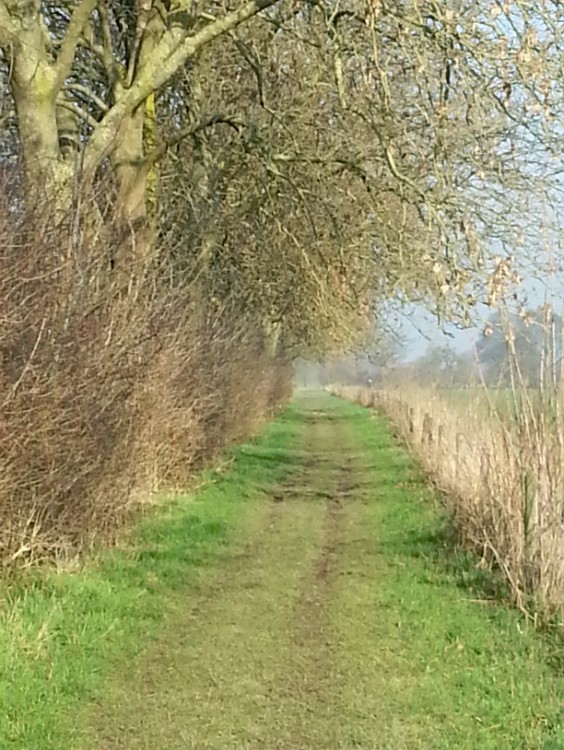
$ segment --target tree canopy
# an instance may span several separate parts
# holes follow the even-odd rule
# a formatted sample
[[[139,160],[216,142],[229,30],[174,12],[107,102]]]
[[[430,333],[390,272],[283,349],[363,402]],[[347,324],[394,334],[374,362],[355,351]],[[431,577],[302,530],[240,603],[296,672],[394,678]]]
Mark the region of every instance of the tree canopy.
[[[214,0],[204,3],[197,0],[0,0],[2,164],[4,173],[23,165],[23,192],[29,201],[47,203],[60,221],[76,203],[77,188],[97,196],[87,209],[102,225],[115,220],[134,240],[114,262],[127,276],[138,274],[166,247],[183,279],[198,278],[203,295],[224,302],[228,293],[277,340],[282,337],[289,346],[320,347],[330,341],[353,340],[370,323],[377,301],[398,293],[448,310],[473,304],[492,246],[509,251],[529,231],[524,210],[533,195],[547,195],[559,143],[554,123],[562,116],[561,33],[564,11],[559,2],[437,0]]]

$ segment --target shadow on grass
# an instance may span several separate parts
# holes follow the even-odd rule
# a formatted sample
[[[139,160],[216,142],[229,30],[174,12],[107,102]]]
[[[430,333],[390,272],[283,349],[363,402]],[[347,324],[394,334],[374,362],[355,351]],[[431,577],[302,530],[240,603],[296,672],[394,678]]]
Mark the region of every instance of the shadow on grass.
[[[438,587],[447,582],[454,582],[456,586],[471,598],[496,605],[511,605],[511,592],[500,571],[481,566],[479,557],[472,552],[462,549],[457,533],[446,519],[442,519],[438,527],[422,531],[415,528],[406,530],[402,539],[390,544],[390,551],[405,558],[415,558],[429,563],[425,572],[427,581],[433,581]]]
[[[369,433],[368,442],[372,462],[364,468],[369,479],[363,488],[363,495],[369,499],[372,485],[372,495],[380,497],[385,503],[384,513],[385,527],[381,541],[382,549],[397,558],[399,563],[411,559],[420,561],[419,575],[428,582],[439,587],[452,582],[469,598],[494,605],[505,606],[512,604],[510,588],[499,570],[486,568],[477,553],[462,548],[459,535],[448,517],[443,497],[416,459],[405,445],[400,445],[390,432],[386,418],[379,414],[380,429]]]

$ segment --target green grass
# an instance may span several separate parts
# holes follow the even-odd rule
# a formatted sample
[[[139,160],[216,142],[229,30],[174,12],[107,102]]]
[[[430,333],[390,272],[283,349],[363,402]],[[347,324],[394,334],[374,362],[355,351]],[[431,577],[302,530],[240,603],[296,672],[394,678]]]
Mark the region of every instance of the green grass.
[[[396,445],[384,420],[358,407],[321,394],[304,394],[256,440],[236,450],[233,466],[223,474],[209,473],[206,487],[151,512],[119,549],[106,553],[77,573],[44,573],[5,584],[0,624],[0,750],[278,750],[564,750],[562,645],[529,629],[521,615],[491,598],[496,588],[467,558],[452,551],[441,505],[408,453]]]
[[[491,598],[492,580],[476,569],[476,561],[453,551],[439,499],[429,488],[410,455],[392,441],[386,421],[380,417],[371,419],[357,406],[358,434],[364,449],[358,460],[358,471],[372,478],[364,490],[364,500],[352,509],[349,542],[355,548],[339,593],[339,604],[334,610],[336,623],[346,639],[343,652],[356,679],[350,681],[345,701],[356,708],[358,719],[352,732],[351,748],[423,748],[437,750],[532,750],[564,749],[564,681],[559,664],[563,652],[560,640],[549,641],[527,626],[521,615]],[[370,744],[380,729],[387,737],[379,745]]]
[[[279,747],[311,747],[295,741],[305,722],[323,732],[322,722],[312,722],[307,700],[303,699],[303,685],[311,671],[309,658],[317,653],[307,643],[300,646],[294,641],[305,591],[324,542],[324,501],[312,493],[304,497],[294,491],[309,488],[313,465],[323,449],[318,435],[301,454],[302,462],[298,470],[273,486],[269,501],[256,504],[245,525],[245,534],[229,547],[216,573],[199,591],[192,590],[183,605],[170,617],[160,637],[129,669],[126,679],[116,674],[106,687],[107,694],[92,714],[91,722],[99,731],[89,747],[107,750],[124,747],[128,750],[151,750],[159,746],[171,750],[221,750],[225,748],[272,750]],[[331,470],[319,487],[320,492],[331,483]]]
[[[179,601],[204,573],[218,563],[231,538],[244,527],[250,507],[262,497],[261,489],[290,473],[300,457],[296,450],[303,426],[292,408],[264,430],[260,438],[235,451],[233,468],[224,475],[207,474],[208,485],[196,494],[178,497],[162,508],[152,511],[121,548],[105,554],[78,573],[44,572],[4,583],[0,589],[0,750],[68,750],[81,746],[82,725],[76,721],[77,711],[98,697],[112,673],[123,671],[159,633],[164,621],[178,606]]]

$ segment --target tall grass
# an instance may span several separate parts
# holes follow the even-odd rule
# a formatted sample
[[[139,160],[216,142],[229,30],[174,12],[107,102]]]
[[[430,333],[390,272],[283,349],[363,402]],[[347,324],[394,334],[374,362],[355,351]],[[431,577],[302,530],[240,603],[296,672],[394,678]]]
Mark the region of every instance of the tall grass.
[[[548,622],[561,621],[564,614],[564,421],[562,417],[560,385],[558,377],[534,389],[528,387],[511,360],[512,373],[511,386],[501,392],[478,387],[466,390],[463,397],[458,392],[421,386],[413,382],[397,382],[375,389],[333,389],[336,393],[366,406],[382,409],[401,435],[413,448],[425,469],[443,492],[447,508],[461,543],[479,554],[480,565],[495,568],[505,576],[515,603],[532,617]]]

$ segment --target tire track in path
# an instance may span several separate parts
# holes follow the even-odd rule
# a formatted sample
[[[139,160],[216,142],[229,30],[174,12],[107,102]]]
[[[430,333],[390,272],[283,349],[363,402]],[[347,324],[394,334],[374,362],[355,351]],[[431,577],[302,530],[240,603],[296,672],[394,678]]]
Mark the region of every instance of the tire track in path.
[[[288,642],[288,667],[280,682],[280,697],[287,707],[286,713],[288,720],[276,747],[291,750],[298,748],[338,748],[337,727],[340,720],[340,698],[343,688],[343,675],[339,670],[336,656],[340,649],[339,634],[332,624],[331,611],[334,605],[335,585],[341,572],[345,529],[348,521],[349,504],[353,501],[357,478],[355,470],[354,434],[348,421],[339,418],[338,413],[327,410],[328,402],[324,402],[325,411],[314,410],[308,417],[316,424],[316,444],[315,458],[309,467],[308,480],[323,508],[322,538],[317,555],[303,577],[301,591],[297,600],[290,626]]]
[[[112,685],[96,719],[100,750],[153,750],[156,746],[166,750],[211,750],[333,747],[321,743],[325,723],[320,713],[332,681],[331,639],[327,629],[327,603],[330,598],[339,552],[339,541],[352,476],[348,450],[348,429],[335,414],[317,409],[316,399],[301,403],[305,428],[301,463],[295,471],[255,504],[246,527],[246,536],[232,547],[221,568],[165,627],[159,642],[150,648],[133,668],[127,685]],[[312,725],[312,712],[319,714]]]
[[[299,459],[284,481],[267,488],[257,487],[254,499],[248,502],[240,532],[197,585],[187,583],[185,595],[165,622],[160,636],[125,673],[116,677],[95,709],[96,740],[84,750],[429,750],[544,750],[564,748],[561,717],[562,681],[549,672],[540,640],[520,628],[519,616],[500,607],[478,608],[453,571],[443,566],[440,533],[442,521],[431,492],[407,453],[396,445],[385,422],[364,410],[325,396],[302,396],[292,410],[300,424],[301,445],[288,445],[267,460]]]

